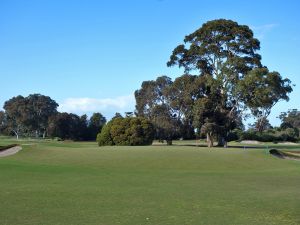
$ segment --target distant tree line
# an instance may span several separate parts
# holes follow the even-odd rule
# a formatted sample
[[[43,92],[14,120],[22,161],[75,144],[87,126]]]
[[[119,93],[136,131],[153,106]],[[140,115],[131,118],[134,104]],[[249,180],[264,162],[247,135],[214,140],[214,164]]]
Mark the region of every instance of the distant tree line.
[[[300,135],[300,111],[296,109],[293,109],[286,112],[282,112],[279,117],[281,121],[280,127],[274,127],[270,124],[268,120],[264,120],[263,127],[258,126],[257,122],[252,125],[248,130],[243,132],[237,131],[237,139],[244,140],[254,140],[266,142],[283,142],[288,141],[295,142],[299,141]]]
[[[52,99],[50,97],[39,94],[31,94],[30,96],[24,97],[20,95],[12,98],[5,102],[3,107],[5,111],[0,111],[0,133],[8,135],[14,135],[18,138],[20,136],[41,138],[49,137],[54,138],[76,140],[95,140],[98,132],[100,131],[106,122],[105,117],[100,113],[95,113],[88,119],[87,115],[80,116],[70,113],[62,113],[57,111],[58,104]]]

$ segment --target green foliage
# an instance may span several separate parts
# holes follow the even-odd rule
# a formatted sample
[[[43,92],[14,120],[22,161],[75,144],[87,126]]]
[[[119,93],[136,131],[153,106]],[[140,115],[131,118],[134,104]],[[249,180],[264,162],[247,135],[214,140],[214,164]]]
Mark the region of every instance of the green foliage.
[[[97,138],[97,142],[99,146],[110,146],[114,145],[114,143],[111,136],[110,132],[112,124],[112,121],[108,122],[106,125],[102,126],[104,127],[102,128],[100,133],[98,133]]]
[[[55,138],[53,137],[58,137],[64,140],[68,139],[69,140],[84,140],[86,128],[86,121],[81,119],[84,117],[78,117],[80,116],[70,113],[57,113],[49,118],[49,125],[47,130],[50,137]]]
[[[138,116],[146,117],[148,119],[152,122],[155,128],[155,137],[160,140],[167,140],[168,144],[171,144],[173,139],[179,136],[179,132],[181,128],[182,123],[181,116],[182,115],[179,110],[175,105],[177,105],[174,100],[179,98],[174,93],[173,83],[170,77],[165,76],[161,76],[154,81],[143,81],[141,89],[135,91],[136,105],[136,112]]]
[[[48,124],[48,119],[57,113],[58,104],[53,100],[50,97],[38,94],[32,94],[26,97],[24,97],[19,95],[10,99],[4,103],[4,107],[6,116],[6,123],[7,129],[14,133],[18,137],[20,133],[25,133],[30,136],[34,134],[37,138],[42,135],[45,137]]]
[[[237,86],[237,91],[240,95],[241,100],[249,107],[252,113],[257,119],[256,126],[259,132],[263,131],[265,126],[266,126],[267,118],[270,113],[272,108],[275,104],[281,100],[289,100],[288,93],[292,92],[291,81],[288,79],[283,79],[278,72],[270,72],[266,67],[254,69],[247,74],[244,79],[240,80]]]
[[[129,117],[123,118],[119,117],[114,119],[109,122],[102,128],[101,133],[98,134],[97,139],[99,146],[114,145],[132,146],[143,145],[151,145],[154,137],[154,129],[152,123],[148,120],[144,118],[138,117]]]
[[[288,95],[292,90],[289,79],[282,79],[278,72],[269,72],[267,68],[262,66],[261,61],[261,57],[257,52],[260,48],[260,44],[258,40],[254,38],[252,30],[246,25],[241,25],[231,20],[220,19],[207,22],[194,32],[186,36],[183,44],[175,48],[167,65],[172,66],[177,65],[184,68],[185,72],[194,71],[198,71],[200,77],[211,77],[204,82],[207,92],[195,99],[193,110],[194,114],[193,123],[196,129],[206,133],[211,145],[213,136],[218,137],[219,144],[224,144],[229,132],[239,124],[243,115],[243,111],[250,109],[253,115],[258,118],[259,131],[262,131],[263,124],[265,120],[270,113],[272,107],[280,100],[288,100]]]
[[[229,73],[232,73],[236,75],[239,73],[244,73],[256,66],[260,66],[260,62],[261,56],[255,52],[260,49],[260,44],[258,40],[253,37],[253,33],[249,27],[244,25],[240,25],[232,20],[219,19],[205,22],[201,27],[194,32],[186,36],[184,40],[185,45],[180,45],[174,49],[167,66],[178,65],[187,71],[194,70],[198,70],[206,74],[214,74],[218,76],[224,75],[224,76],[229,78]],[[231,78],[231,82],[238,77],[235,76]]]
[[[103,126],[104,126],[106,122],[106,118],[100,113],[93,113],[93,114],[87,123],[87,130],[85,140],[96,140],[97,135],[101,130]]]
[[[291,110],[287,111],[289,112],[280,113],[282,114],[278,117],[280,118],[282,122],[280,126],[282,129],[293,128],[298,135],[297,135],[299,138],[300,124],[300,111],[296,110],[298,109],[295,109]]]
[[[298,133],[296,129],[292,128],[288,128],[284,130],[278,129],[269,129],[261,132],[259,131],[251,130],[251,129],[240,134],[239,135],[239,139],[242,140],[254,140],[264,142],[284,142],[286,141],[295,142],[299,141],[298,137]]]

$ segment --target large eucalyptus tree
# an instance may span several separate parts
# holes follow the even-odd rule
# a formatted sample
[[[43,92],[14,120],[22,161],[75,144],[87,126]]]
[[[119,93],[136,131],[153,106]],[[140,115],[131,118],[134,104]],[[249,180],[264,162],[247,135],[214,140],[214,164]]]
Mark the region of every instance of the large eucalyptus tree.
[[[259,40],[255,38],[251,29],[245,25],[241,25],[231,20],[219,19],[217,20],[209,21],[196,31],[185,37],[184,43],[176,47],[173,52],[167,65],[172,66],[177,65],[184,68],[186,73],[192,72],[197,72],[199,76],[207,77],[211,77],[210,82],[206,83],[206,88],[214,91],[209,92],[201,98],[196,101],[193,109],[195,121],[194,122],[198,129],[206,132],[208,139],[212,140],[212,136],[218,136],[219,144],[226,145],[226,134],[233,128],[236,118],[240,118],[241,112],[245,109],[250,108],[254,115],[259,118],[263,115],[268,115],[272,106],[281,99],[288,100],[287,94],[292,91],[289,80],[281,78],[280,74],[276,72],[270,73],[262,68],[261,57],[257,52],[260,48],[260,44]],[[254,87],[255,91],[249,92],[247,84],[251,84],[252,88],[257,80],[261,85],[267,85],[268,89],[261,93],[261,96],[257,96],[257,89]],[[214,104],[209,104],[212,109],[202,110],[207,108],[209,102]],[[252,74],[260,72],[258,77]],[[214,101],[217,93],[218,101]],[[219,118],[221,114],[223,119]],[[262,80],[260,76],[264,76]],[[274,98],[275,95],[279,97]]]

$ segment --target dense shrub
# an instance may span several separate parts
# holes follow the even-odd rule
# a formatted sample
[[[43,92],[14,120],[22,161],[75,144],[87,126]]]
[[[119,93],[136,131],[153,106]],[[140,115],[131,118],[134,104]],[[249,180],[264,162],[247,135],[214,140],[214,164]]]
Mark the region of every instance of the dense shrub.
[[[102,129],[100,134],[98,134],[97,139],[99,146],[112,145],[124,145],[128,146],[145,145],[149,145],[152,143],[154,136],[154,127],[150,121],[144,118],[138,117],[128,117],[126,118],[116,118],[107,123]]]
[[[114,145],[110,132],[112,123],[112,121],[109,122],[105,125],[103,127],[101,131],[97,136],[97,141],[99,146],[109,146]]]
[[[275,128],[274,129],[270,129],[262,132],[255,131],[253,130],[249,130],[242,133],[239,138],[241,140],[254,140],[264,142],[282,142],[287,141],[294,142],[299,141],[298,138],[298,130],[297,130],[293,128],[288,128],[283,130]]]

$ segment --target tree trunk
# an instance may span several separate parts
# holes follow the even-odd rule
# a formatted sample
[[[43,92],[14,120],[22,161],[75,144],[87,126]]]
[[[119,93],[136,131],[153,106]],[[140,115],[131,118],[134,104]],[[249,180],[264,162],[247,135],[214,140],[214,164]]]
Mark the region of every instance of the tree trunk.
[[[172,145],[172,140],[165,140],[167,141],[167,145]]]
[[[213,147],[213,138],[211,133],[207,133],[207,143],[209,148]]]
[[[14,129],[13,131],[15,134],[18,141],[19,137],[18,131],[17,133]]]
[[[228,146],[228,142],[226,141],[224,141],[224,148],[227,148]]]
[[[226,148],[228,147],[228,144],[226,140],[223,136],[219,136],[218,139],[218,146]]]
[[[45,139],[46,135],[46,131],[44,131],[43,134],[43,139]]]

